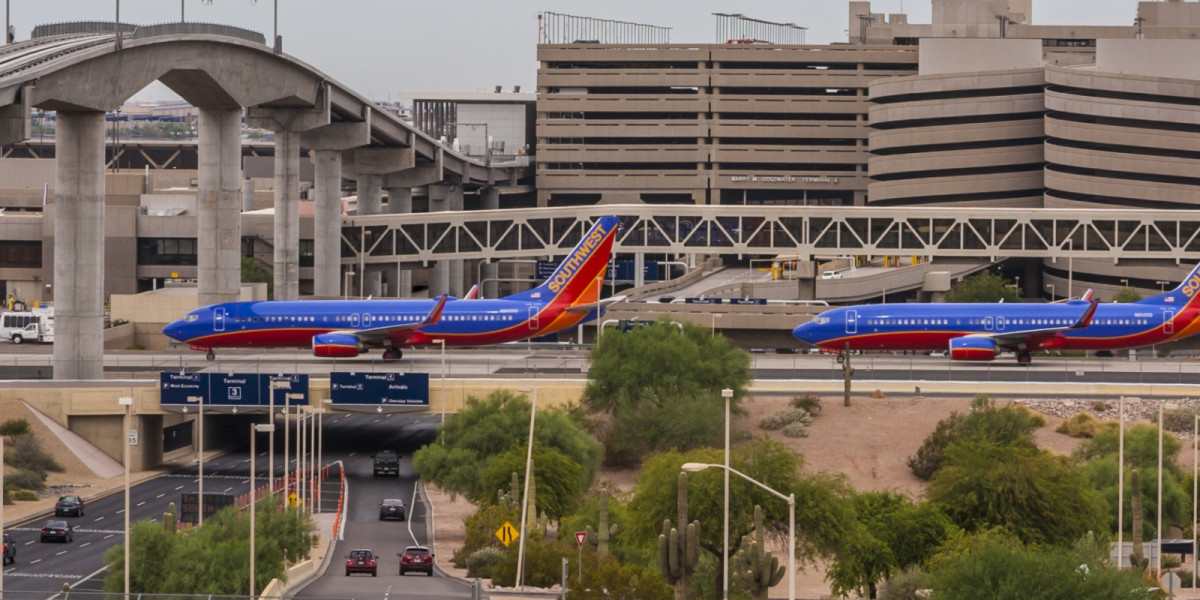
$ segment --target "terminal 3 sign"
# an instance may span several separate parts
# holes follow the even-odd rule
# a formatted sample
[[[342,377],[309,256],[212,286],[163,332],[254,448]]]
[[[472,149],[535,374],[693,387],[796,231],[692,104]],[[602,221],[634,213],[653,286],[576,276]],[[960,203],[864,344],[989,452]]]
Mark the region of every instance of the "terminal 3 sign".
[[[164,411],[185,412],[199,409],[199,404],[203,401],[205,410],[220,412],[264,412],[272,404],[271,381],[288,382],[286,387],[278,384],[274,391],[274,405],[281,407],[288,403],[292,406],[309,404],[309,383],[307,374],[279,375],[224,373],[179,373],[161,372],[160,377],[160,403]]]

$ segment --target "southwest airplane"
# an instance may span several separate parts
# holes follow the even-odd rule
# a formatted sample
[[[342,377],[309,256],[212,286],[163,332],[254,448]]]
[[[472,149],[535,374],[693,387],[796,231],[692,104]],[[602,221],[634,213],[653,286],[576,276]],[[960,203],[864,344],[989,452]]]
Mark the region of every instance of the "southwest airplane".
[[[1090,290],[1082,299],[1050,304],[982,303],[887,304],[850,306],[828,310],[794,329],[792,334],[800,340],[829,351],[856,350],[949,350],[951,360],[990,361],[1000,352],[1013,351],[1019,363],[1028,364],[1034,351],[1055,349],[1076,350],[1113,350],[1147,346],[1194,335],[1200,331],[1200,298],[1200,268],[1199,264],[1180,286],[1169,292],[1131,303],[1098,304]]]
[[[456,299],[444,295],[431,300],[340,300],[266,301],[224,303],[198,308],[164,328],[164,334],[214,358],[214,348],[253,347],[312,347],[315,357],[352,358],[370,348],[383,348],[384,361],[402,358],[401,347],[437,345],[443,340],[447,346],[475,346],[516,341],[558,332],[597,317],[604,309],[599,295],[619,224],[618,217],[601,217],[541,286],[500,299]],[[474,287],[467,297],[474,298]]]

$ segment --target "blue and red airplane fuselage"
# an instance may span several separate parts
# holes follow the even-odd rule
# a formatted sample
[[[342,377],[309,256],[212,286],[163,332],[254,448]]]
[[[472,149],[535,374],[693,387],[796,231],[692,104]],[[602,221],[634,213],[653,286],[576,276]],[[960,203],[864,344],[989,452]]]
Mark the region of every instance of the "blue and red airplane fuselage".
[[[1142,347],[1200,334],[1200,264],[1177,289],[1132,303],[1099,304],[1083,300],[1046,304],[1002,303],[942,303],[858,305],[827,310],[792,331],[795,337],[810,344],[833,351],[850,350],[949,350],[952,360],[991,360],[998,352],[1015,352],[1019,361],[1028,362],[1030,353],[1039,350],[1112,350]]]
[[[448,346],[477,346],[517,341],[560,332],[597,317],[604,309],[599,297],[620,220],[615,217],[602,217],[587,231],[546,282],[530,290],[498,299],[457,299],[444,296],[427,300],[321,300],[234,302],[201,307],[163,328],[166,335],[213,356],[213,348],[312,347],[316,357],[353,357],[370,348],[384,348],[384,359],[400,358],[402,347],[427,346],[444,343]]]

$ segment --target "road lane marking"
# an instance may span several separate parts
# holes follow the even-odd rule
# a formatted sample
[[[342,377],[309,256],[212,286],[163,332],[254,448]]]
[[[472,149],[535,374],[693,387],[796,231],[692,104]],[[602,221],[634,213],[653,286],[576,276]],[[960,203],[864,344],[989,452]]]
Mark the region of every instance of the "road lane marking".
[[[82,548],[85,547],[91,544],[91,542],[85,542],[78,547]]]
[[[65,550],[57,553],[56,552],[56,556],[60,556],[67,553],[67,551]]]

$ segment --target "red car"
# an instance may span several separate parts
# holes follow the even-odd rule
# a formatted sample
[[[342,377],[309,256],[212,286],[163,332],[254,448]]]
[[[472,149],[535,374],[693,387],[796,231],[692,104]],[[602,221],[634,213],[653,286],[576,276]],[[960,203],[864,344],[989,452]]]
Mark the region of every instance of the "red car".
[[[347,557],[345,573],[348,577],[351,573],[370,573],[373,577],[377,575],[377,562],[373,551],[368,549],[356,549],[351,551]]]
[[[401,557],[399,569],[399,574],[404,575],[410,571],[424,572],[429,576],[433,576],[433,560],[434,556],[427,547],[419,546],[409,546],[405,550]]]

